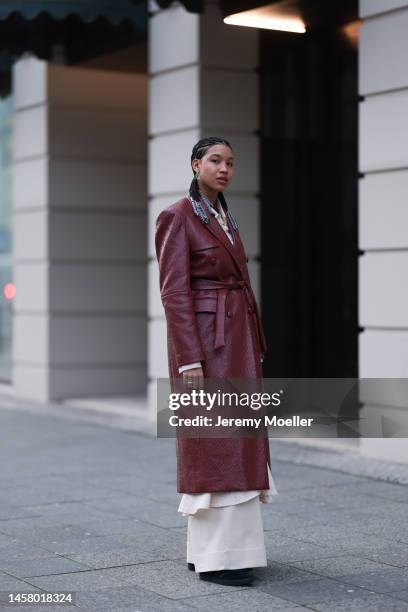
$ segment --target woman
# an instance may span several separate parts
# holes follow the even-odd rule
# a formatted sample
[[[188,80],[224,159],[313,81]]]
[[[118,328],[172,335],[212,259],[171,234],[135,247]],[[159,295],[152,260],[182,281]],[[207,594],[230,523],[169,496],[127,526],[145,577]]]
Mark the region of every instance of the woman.
[[[224,138],[212,137],[202,139],[193,147],[191,165],[194,175],[188,194],[161,212],[156,221],[155,243],[160,272],[160,289],[167,322],[168,363],[170,379],[183,378],[186,383],[199,388],[204,378],[262,379],[262,359],[266,345],[258,308],[251,286],[244,247],[240,238],[238,225],[229,210],[223,193],[234,175],[234,161],[232,147]],[[188,567],[199,574],[200,579],[221,584],[241,586],[251,584],[254,579],[253,567],[267,566],[260,501],[267,502],[277,493],[270,470],[269,442],[267,437],[235,438],[226,439],[202,438],[178,438],[176,442],[178,490],[183,495],[178,511],[188,518],[187,549]]]

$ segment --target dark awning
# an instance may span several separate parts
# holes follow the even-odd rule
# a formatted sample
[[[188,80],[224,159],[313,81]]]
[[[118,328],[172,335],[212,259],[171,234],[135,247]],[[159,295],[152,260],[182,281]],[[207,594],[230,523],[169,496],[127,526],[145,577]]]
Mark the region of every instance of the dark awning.
[[[33,0],[0,0],[0,20],[6,19],[15,13],[26,19],[31,20],[37,18],[41,13],[45,13],[57,20],[61,20],[71,15],[77,16],[81,21],[89,23],[101,17],[105,18],[115,25],[118,25],[124,21],[130,21],[137,27],[145,27],[147,10],[144,0],[43,0],[39,1]]]
[[[95,57],[107,54],[139,44],[146,44],[147,34],[148,13],[146,0],[0,0],[0,73],[7,73],[12,62],[23,53],[28,51],[42,59],[49,60],[53,58],[56,48],[63,49],[66,64],[74,64]]]
[[[73,64],[140,44],[146,46],[147,40],[148,8],[148,0],[0,0],[0,95],[4,82],[4,78],[9,79],[11,63],[23,53],[27,51],[42,59],[49,60],[54,57],[56,46],[63,50],[66,64]],[[180,0],[186,10],[196,13],[203,12],[203,0]],[[161,9],[165,9],[171,5],[174,0],[155,0]]]
[[[70,15],[76,15],[84,22],[91,22],[100,17],[108,19],[112,24],[117,25],[127,20],[131,21],[136,27],[143,27],[147,10],[147,0],[27,0],[0,0],[0,20],[7,19],[14,11],[26,19],[33,19],[42,13],[47,13],[56,20],[61,20]],[[203,0],[181,0],[181,2],[188,11],[198,13],[203,12]],[[156,0],[158,5],[163,9],[169,7],[174,0]]]

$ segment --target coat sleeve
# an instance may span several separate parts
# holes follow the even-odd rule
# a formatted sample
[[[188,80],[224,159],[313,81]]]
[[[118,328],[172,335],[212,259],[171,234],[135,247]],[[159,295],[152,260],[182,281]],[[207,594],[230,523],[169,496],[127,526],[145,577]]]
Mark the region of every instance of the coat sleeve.
[[[195,362],[202,362],[205,358],[198,330],[190,284],[190,253],[189,242],[182,216],[174,211],[170,211],[166,209],[159,214],[156,221],[155,245],[159,268],[159,277],[161,298],[165,312],[168,330],[173,342],[177,367]]]

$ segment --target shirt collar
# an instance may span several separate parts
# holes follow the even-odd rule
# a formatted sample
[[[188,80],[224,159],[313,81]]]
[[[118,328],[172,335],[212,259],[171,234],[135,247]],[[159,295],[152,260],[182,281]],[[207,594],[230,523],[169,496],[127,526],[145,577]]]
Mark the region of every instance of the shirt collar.
[[[212,202],[209,200],[207,196],[200,191],[200,195],[204,200],[208,207],[212,215],[216,217],[217,219],[220,215],[220,214],[214,206]]]

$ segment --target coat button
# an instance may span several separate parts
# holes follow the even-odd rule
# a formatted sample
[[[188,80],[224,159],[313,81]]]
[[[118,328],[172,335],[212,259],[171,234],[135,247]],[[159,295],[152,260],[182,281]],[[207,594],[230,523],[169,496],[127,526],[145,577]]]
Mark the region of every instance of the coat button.
[[[250,258],[246,257],[246,261],[248,264],[249,259]]]
[[[248,312],[251,313],[253,312],[253,310],[251,306],[248,306]]]
[[[210,259],[210,263],[213,265],[215,265],[217,260],[216,257],[211,257]]]
[[[227,317],[231,318],[232,316],[232,312],[231,311],[227,311],[227,314],[226,312]]]

